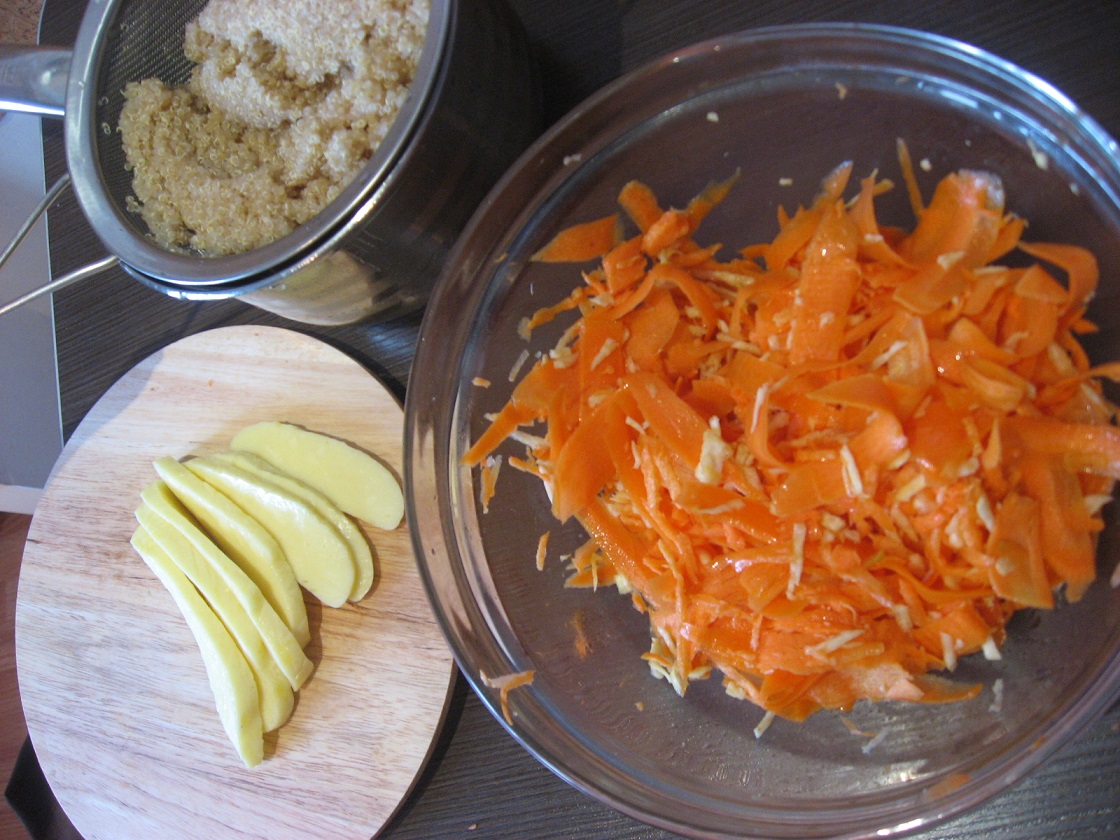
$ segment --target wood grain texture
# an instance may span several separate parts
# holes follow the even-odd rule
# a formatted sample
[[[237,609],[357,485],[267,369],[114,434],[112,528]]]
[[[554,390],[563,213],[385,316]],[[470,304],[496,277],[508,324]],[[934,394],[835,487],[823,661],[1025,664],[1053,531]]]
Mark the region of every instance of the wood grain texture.
[[[212,330],[176,342],[133,368],[100,399],[76,430],[55,468],[32,523],[21,572],[16,611],[17,667],[28,728],[43,770],[63,808],[87,840],[103,837],[368,837],[380,830],[413,786],[444,718],[454,672],[452,659],[427,603],[404,524],[392,532],[367,531],[377,556],[379,578],[363,602],[333,610],[307,597],[312,639],[307,651],[317,669],[299,695],[291,721],[266,738],[266,761],[250,771],[243,766],[220,726],[197,646],[168,595],[128,544],[141,489],[156,476],[150,462],[163,454],[179,458],[221,451],[240,428],[266,418],[293,422],[355,442],[401,474],[402,412],[396,400],[355,361],[317,340],[273,327],[242,326]]]

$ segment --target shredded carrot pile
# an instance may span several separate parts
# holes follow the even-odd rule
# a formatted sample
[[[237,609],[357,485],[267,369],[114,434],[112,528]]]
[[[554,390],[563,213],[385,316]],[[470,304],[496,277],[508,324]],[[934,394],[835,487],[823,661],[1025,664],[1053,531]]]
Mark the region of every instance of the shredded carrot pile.
[[[916,222],[909,232],[878,224],[875,198],[893,185],[872,175],[849,191],[850,163],[828,174],[813,205],[779,213],[777,236],[725,258],[693,239],[697,228],[737,179],[711,185],[683,209],[663,209],[647,186],[632,181],[619,192],[620,213],[568,229],[535,256],[546,262],[594,262],[569,297],[525,320],[522,335],[566,312],[577,316],[556,347],[536,360],[463,460],[479,466],[513,434],[528,450],[505,463],[541,477],[560,522],[576,517],[590,538],[572,557],[571,586],[616,585],[651,621],[650,668],[683,695],[691,681],[719,669],[727,691],[786,719],[801,720],[820,708],[849,709],[858,699],[941,702],[972,698],[982,689],[941,676],[969,653],[998,658],[1009,616],[1021,607],[1052,608],[1057,595],[1076,602],[1095,578],[1095,544],[1114,479],[1120,476],[1120,436],[1099,377],[1117,378],[1120,364],[1091,367],[1077,336],[1095,329],[1083,314],[1099,280],[1093,254],[1075,245],[1021,242],[1025,221],[1006,211],[999,177],[964,170],[941,179],[926,205],[903,162]]]

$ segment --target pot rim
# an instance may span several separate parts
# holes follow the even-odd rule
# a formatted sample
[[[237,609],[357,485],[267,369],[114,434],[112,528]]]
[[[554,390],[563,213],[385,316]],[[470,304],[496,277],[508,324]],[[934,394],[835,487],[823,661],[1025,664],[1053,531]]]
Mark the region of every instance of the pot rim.
[[[429,20],[417,69],[406,99],[388,133],[355,179],[313,219],[276,241],[244,253],[213,257],[165,249],[137,230],[125,209],[110,195],[102,170],[97,146],[99,85],[109,33],[125,0],[90,4],[83,18],[73,49],[64,113],[64,130],[67,165],[79,203],[101,242],[130,274],[168,292],[168,286],[188,292],[209,290],[223,297],[277,280],[307,265],[368,215],[402,171],[398,165],[421,130],[442,80],[444,59],[459,17],[458,0],[430,0]]]

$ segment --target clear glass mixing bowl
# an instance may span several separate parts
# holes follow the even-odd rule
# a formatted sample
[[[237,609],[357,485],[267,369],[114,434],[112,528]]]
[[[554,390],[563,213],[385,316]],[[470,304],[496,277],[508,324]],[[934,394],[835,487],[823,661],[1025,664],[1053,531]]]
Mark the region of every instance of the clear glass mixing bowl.
[[[1108,707],[1120,693],[1120,592],[1107,582],[1119,556],[1114,508],[1099,547],[1099,579],[1081,602],[1052,611],[1019,613],[1000,661],[963,660],[954,678],[985,684],[977,700],[946,706],[860,705],[848,714],[821,712],[800,725],[778,720],[757,740],[753,732],[762,712],[725,694],[717,677],[693,684],[682,700],[639,659],[649,646],[648,622],[617,592],[564,589],[565,570],[555,561],[539,572],[534,562],[539,534],[552,528],[551,556],[570,550],[584,540],[578,526],[556,527],[540,482],[512,469],[503,472],[488,514],[481,513],[476,475],[460,466],[460,457],[512,391],[509,374],[522,352],[551,348],[567,320],[537,331],[527,348],[516,331],[521,318],[567,294],[578,280],[574,267],[530,263],[529,256],[565,226],[613,212],[619,187],[634,177],[649,183],[664,205],[681,206],[706,183],[743,170],[731,195],[701,227],[701,242],[739,246],[773,237],[778,205],[791,209],[814,198],[821,176],[849,158],[858,178],[874,171],[900,182],[895,138],[906,139],[927,197],[940,177],[961,167],[991,170],[1004,180],[1010,209],[1029,220],[1029,239],[1073,242],[1091,248],[1101,262],[1102,286],[1088,314],[1102,327],[1086,344],[1095,361],[1120,358],[1120,177],[1117,144],[1060,93],[1014,66],[966,45],[911,31],[858,25],[808,25],[752,31],[696,46],[639,69],[592,97],[531,148],[491,194],[461,238],[427,312],[408,391],[406,440],[409,517],[430,596],[463,672],[501,720],[497,693],[480,678],[534,669],[535,682],[510,694],[513,737],[569,783],[644,821],[686,834],[710,836],[882,836],[922,826],[969,808],[1019,780]],[[884,223],[913,224],[904,190],[898,188],[878,205]],[[585,659],[576,649],[576,621],[592,646]],[[873,747],[851,729],[884,734]]]

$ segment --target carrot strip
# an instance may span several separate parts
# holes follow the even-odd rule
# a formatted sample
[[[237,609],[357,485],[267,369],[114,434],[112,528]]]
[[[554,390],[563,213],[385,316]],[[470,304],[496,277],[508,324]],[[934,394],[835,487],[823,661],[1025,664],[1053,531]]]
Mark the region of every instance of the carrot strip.
[[[645,274],[646,262],[641,250],[641,237],[633,237],[615,246],[603,258],[602,262],[604,275],[608,288],[612,293],[616,293],[640,281]]]
[[[949,175],[940,181],[928,206],[922,211],[915,229],[900,246],[900,253],[915,265],[934,261],[939,257],[956,254],[961,267],[972,267],[984,264],[998,237],[1003,215],[1003,189],[998,178],[985,172],[963,171]]]
[[[616,213],[600,219],[571,226],[561,231],[547,244],[532,256],[532,260],[542,262],[580,262],[602,257],[619,242],[619,219]]]
[[[512,690],[533,684],[536,671],[528,670],[521,672],[491,678],[484,673],[480,672],[480,679],[486,686],[499,690],[500,705],[505,721],[512,727],[513,723],[509,700],[509,694]]]
[[[1029,450],[1036,453],[1061,458],[1069,469],[1094,473],[1114,479],[1120,479],[1120,429],[1111,425],[1065,422],[1049,418],[1016,416],[1007,418],[1003,425],[1007,434],[1013,435]]]
[[[1099,278],[1099,270],[1096,258],[1091,252],[1078,246],[1059,243],[1025,243],[1019,242],[1019,249],[1036,258],[1051,263],[1066,272],[1068,277],[1068,298],[1065,312],[1078,311],[1089,302],[1096,290]]]
[[[1073,506],[1084,507],[1076,477],[1069,474],[1051,459],[1033,456],[1024,458],[1022,465],[1023,486],[1039,504],[1039,523],[1041,552],[1049,569],[1066,587],[1066,596],[1071,601],[1079,600],[1095,577],[1095,547],[1091,534],[1076,527],[1070,527],[1070,518],[1078,518]]]
[[[861,190],[849,213],[851,218],[860,234],[859,247],[862,256],[869,261],[889,265],[901,265],[906,262],[891,246],[884,237],[875,215],[874,204],[878,182],[873,178],[865,178],[861,183]]]
[[[837,358],[843,342],[847,314],[860,281],[860,271],[854,257],[858,248],[854,226],[839,203],[832,203],[823,214],[817,229],[807,246],[807,253],[803,262],[790,331],[790,363],[797,364],[812,360],[830,361]]]
[[[966,287],[967,279],[957,261],[935,260],[924,265],[903,282],[896,287],[893,294],[894,300],[916,314],[928,315],[937,311],[963,292]]]
[[[654,282],[668,283],[678,287],[698,311],[707,334],[710,335],[716,328],[719,316],[716,306],[716,298],[710,289],[686,271],[668,263],[659,263],[650,270],[649,275],[654,278]]]
[[[624,378],[621,383],[633,398],[644,421],[656,430],[657,437],[688,465],[695,466],[699,461],[708,424],[689,405],[670,389],[662,378],[644,373],[635,373]]]
[[[558,521],[563,522],[585,509],[598,494],[617,474],[611,456],[611,451],[629,447],[629,437],[617,414],[610,411],[611,402],[600,404],[591,416],[582,421],[566,440],[556,457],[553,475],[554,496],[553,501],[553,512]]]
[[[463,463],[468,466],[475,466],[480,464],[505,440],[519,427],[536,418],[533,411],[517,405],[511,401],[505,405],[491,421],[485,432],[481,435],[463,457]]]
[[[646,255],[657,256],[667,249],[675,245],[690,234],[692,230],[691,222],[687,213],[673,209],[666,211],[646,229],[642,237],[642,250]]]
[[[724,200],[741,175],[741,171],[736,171],[732,176],[721,182],[714,182],[707,185],[704,190],[690,201],[685,210],[690,222],[692,230],[695,230],[711,211],[715,207]]]
[[[771,495],[775,512],[779,516],[793,516],[838,502],[846,497],[849,491],[844,478],[844,465],[838,458],[828,461],[812,462],[799,465],[787,473],[782,483],[775,487]]]
[[[662,216],[663,212],[653,192],[643,183],[636,181],[629,181],[621,190],[618,199],[619,205],[643,234]]]
[[[1001,258],[1019,245],[1021,236],[1026,226],[1025,220],[1015,216],[1004,216],[999,232],[993,245],[987,256],[985,262],[992,263]]]
[[[661,362],[661,353],[674,334],[681,319],[681,313],[670,294],[664,292],[650,298],[640,310],[636,312],[630,324],[630,334],[626,343],[626,351],[639,369],[654,372],[659,369]]]
[[[822,401],[893,414],[897,409],[893,393],[882,378],[869,373],[862,373],[835,380],[809,394]]]
[[[990,579],[994,590],[1000,597],[1024,606],[1048,609],[1053,607],[1054,601],[1044,562],[1040,531],[1039,501],[1019,493],[1010,493],[1005,498],[997,514],[994,528],[989,537],[989,552],[995,559],[990,570]]]

